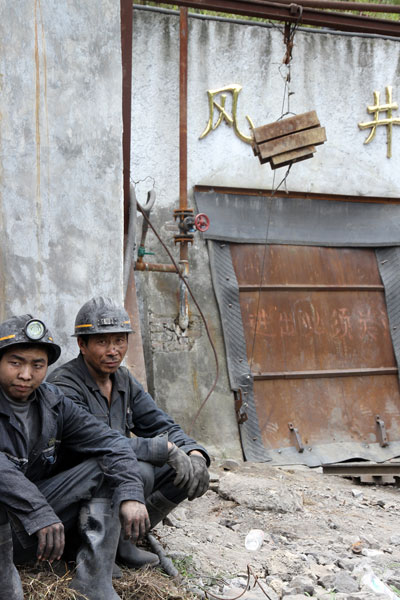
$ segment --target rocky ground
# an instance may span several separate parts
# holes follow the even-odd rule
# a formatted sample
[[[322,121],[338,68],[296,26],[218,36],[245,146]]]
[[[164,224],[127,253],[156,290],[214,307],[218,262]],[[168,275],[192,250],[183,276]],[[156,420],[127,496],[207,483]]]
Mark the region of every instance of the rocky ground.
[[[400,496],[397,486],[372,486],[336,476],[323,475],[321,469],[313,470],[302,467],[272,467],[266,464],[245,463],[237,464],[227,460],[224,464],[213,463],[211,488],[202,499],[181,504],[156,531],[156,535],[180,572],[193,587],[222,598],[235,598],[242,594],[245,600],[271,599],[304,600],[311,597],[321,600],[371,600],[377,598],[400,598]],[[245,535],[253,528],[264,530],[265,536],[261,549],[253,553],[245,548]]]

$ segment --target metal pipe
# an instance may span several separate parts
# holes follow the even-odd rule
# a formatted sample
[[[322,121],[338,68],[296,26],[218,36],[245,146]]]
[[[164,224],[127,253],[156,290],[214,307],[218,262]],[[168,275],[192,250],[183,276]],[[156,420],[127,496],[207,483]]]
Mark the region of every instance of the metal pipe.
[[[173,0],[175,5],[209,10],[219,12],[249,16],[253,16],[266,19],[299,23],[299,17],[298,4],[287,5],[278,3],[255,0]],[[345,31],[400,37],[400,22],[387,19],[379,19],[343,13],[336,13],[314,9],[309,7],[303,7],[300,22],[304,24]],[[156,4],[162,3],[156,0]]]
[[[123,133],[122,139],[123,155],[123,179],[124,201],[124,232],[126,236],[128,231],[129,215],[130,193],[130,170],[131,148],[131,108],[132,86],[132,43],[133,21],[133,8],[131,0],[120,0],[121,38],[122,78],[122,111]]]
[[[304,7],[311,7],[323,9],[331,9],[349,11],[356,11],[361,13],[370,12],[395,13],[400,13],[400,5],[380,4],[349,2],[342,0],[295,0],[295,3]],[[293,0],[279,0],[279,4],[293,4]]]
[[[179,150],[180,172],[180,186],[179,190],[180,198],[179,208],[183,210],[187,209],[187,91],[188,69],[188,8],[180,8],[180,93],[179,116],[180,127],[179,132]]]
[[[160,272],[173,273],[177,274],[176,268],[171,264],[148,263],[144,262],[142,258],[139,258],[135,264],[135,270],[140,271],[151,271]]]
[[[189,322],[189,312],[188,295],[187,288],[183,280],[181,279],[179,280],[180,288],[180,295],[179,318],[178,320],[180,328],[184,331],[188,328]],[[189,264],[187,260],[181,260],[180,263],[182,276],[187,280],[189,272]]]
[[[188,8],[180,8],[180,124],[179,143],[180,165],[180,201],[179,206],[180,210],[186,210],[188,206],[187,197],[187,95],[188,73]],[[187,288],[181,278],[179,284],[180,288],[179,319],[179,325],[184,332],[187,329],[189,322],[188,293]],[[180,263],[183,275],[187,280],[189,274],[188,251],[189,242],[180,242]]]
[[[129,222],[126,242],[124,256],[123,283],[124,293],[124,298],[126,297],[132,261],[133,261],[136,236],[136,231],[137,211],[136,207],[137,203],[134,187],[132,184],[130,188]]]
[[[180,8],[180,83],[179,116],[179,157],[180,175],[179,198],[179,206],[180,210],[186,210],[188,206],[187,195],[187,92],[188,70],[188,8]],[[188,260],[188,242],[180,242],[180,260]]]

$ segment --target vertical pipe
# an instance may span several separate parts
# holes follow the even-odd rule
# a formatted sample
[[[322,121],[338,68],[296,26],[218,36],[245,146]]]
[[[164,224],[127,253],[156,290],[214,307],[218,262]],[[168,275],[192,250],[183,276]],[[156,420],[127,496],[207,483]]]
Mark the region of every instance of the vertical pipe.
[[[132,0],[120,0],[121,36],[122,79],[122,110],[123,132],[122,142],[123,152],[123,180],[124,202],[124,234],[127,236],[129,220],[130,188],[130,172],[131,150],[131,105],[132,83],[132,44],[133,22],[133,7]]]
[[[188,70],[188,9],[182,6],[180,9],[180,96],[179,113],[180,117],[179,126],[179,155],[180,177],[180,184],[179,188],[180,202],[179,207],[182,211],[187,209],[187,92]],[[180,260],[188,260],[188,243],[180,243]]]
[[[188,205],[187,200],[187,93],[188,71],[188,9],[182,6],[180,9],[180,98],[179,102],[180,110],[179,147],[180,157],[179,161],[180,169],[180,184],[179,189],[180,199],[179,210],[186,210]],[[189,323],[188,300],[188,294],[187,289],[182,280],[179,281],[180,291],[179,324],[183,332],[186,331]],[[180,264],[184,277],[187,278],[189,273],[188,254],[188,242],[180,242]]]

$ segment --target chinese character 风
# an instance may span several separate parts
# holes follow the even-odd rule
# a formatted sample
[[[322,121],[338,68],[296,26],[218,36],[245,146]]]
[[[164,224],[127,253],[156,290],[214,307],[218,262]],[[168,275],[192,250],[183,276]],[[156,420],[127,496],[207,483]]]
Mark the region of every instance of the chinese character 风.
[[[238,96],[243,86],[237,84],[233,84],[216,90],[209,90],[207,91],[209,103],[209,119],[205,129],[199,139],[203,138],[218,127],[223,120],[231,127],[233,128],[237,136],[243,141],[247,143],[252,143],[253,139],[251,136],[247,136],[240,131],[237,121],[237,112]],[[232,94],[232,115],[229,115],[225,107],[228,92]],[[249,116],[246,116],[251,128],[255,128]],[[216,108],[218,117],[214,125],[214,111]],[[221,94],[220,102],[217,102],[216,97]]]

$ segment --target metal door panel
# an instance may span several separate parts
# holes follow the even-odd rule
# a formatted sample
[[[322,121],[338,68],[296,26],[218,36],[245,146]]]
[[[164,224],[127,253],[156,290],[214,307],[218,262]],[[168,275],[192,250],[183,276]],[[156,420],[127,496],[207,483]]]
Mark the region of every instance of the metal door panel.
[[[304,291],[280,291],[240,292],[240,303],[244,325],[244,330],[250,365],[254,374],[262,373],[336,369],[396,367],[395,359],[392,347],[383,292],[329,291],[310,292]]]
[[[400,399],[396,360],[394,356],[384,294],[374,250],[366,249],[271,245],[266,247],[262,245],[231,244],[231,256],[239,288],[239,296],[248,360],[254,380],[254,399],[263,443],[266,449],[286,452],[287,448],[303,445],[307,448],[338,444],[351,448],[361,444],[365,447],[382,442],[382,429],[377,424],[377,415],[383,420],[390,441],[400,440]],[[299,451],[299,462],[308,462]]]
[[[398,399],[398,383],[396,375],[376,376],[276,380],[256,381],[254,388],[254,396],[263,443],[267,449],[277,449],[295,445],[294,437],[289,428],[289,422],[296,428],[304,446],[308,448],[316,445],[346,442],[379,443],[376,421],[376,415],[382,416],[390,441],[400,440],[400,407]]]
[[[247,284],[305,284],[349,285],[353,284],[368,285],[378,285],[383,288],[374,252],[370,249],[350,248],[332,248],[307,246],[271,245],[266,247],[263,245],[231,244],[231,253],[239,286]],[[263,277],[259,276],[263,266]]]

